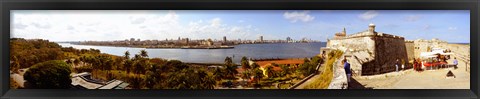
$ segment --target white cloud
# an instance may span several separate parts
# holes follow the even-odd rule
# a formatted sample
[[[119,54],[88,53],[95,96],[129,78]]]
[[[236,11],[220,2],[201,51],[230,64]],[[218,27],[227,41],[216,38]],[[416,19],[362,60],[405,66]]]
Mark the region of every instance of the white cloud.
[[[51,27],[50,24],[46,23],[32,23],[30,24],[38,28],[50,28]]]
[[[240,23],[244,23],[246,21],[242,20],[239,20],[236,22]]]
[[[145,18],[137,18],[133,20],[130,22],[133,24],[140,24],[144,22],[145,20]]]
[[[358,16],[360,19],[365,20],[370,20],[376,17],[376,15],[377,17],[379,13],[378,12],[373,10],[370,10]]]
[[[423,26],[424,31],[425,30],[429,30],[431,27],[431,25],[427,24]]]
[[[449,27],[448,30],[452,31],[457,30],[457,27]]]
[[[285,17],[283,18],[290,20],[290,22],[294,23],[298,21],[307,22],[313,21],[316,18],[312,16],[309,13],[309,11],[297,12],[299,11],[290,12],[286,11],[288,12],[285,12],[283,16]]]
[[[215,27],[219,27],[221,24],[221,19],[219,18],[215,18],[210,21],[211,22],[211,26]]]
[[[72,26],[68,26],[67,29],[70,30],[74,30],[74,27]]]
[[[406,16],[405,19],[405,20],[410,22],[414,22],[422,18],[422,16],[418,15],[408,15],[410,16]]]
[[[55,10],[47,13],[32,11],[35,13],[17,13],[13,12],[12,33],[11,37],[18,37],[30,39],[36,38],[47,39],[54,41],[73,41],[96,40],[123,40],[131,38],[139,38],[143,40],[148,39],[152,40],[175,39],[179,37],[185,38],[186,37],[193,39],[206,39],[204,38],[220,39],[225,36],[230,39],[251,39],[255,38],[254,34],[256,27],[251,25],[234,25],[230,26],[222,22],[220,17],[209,19],[192,20],[191,22],[181,23],[182,18],[175,11],[151,12],[144,12],[134,11],[130,12],[122,11],[117,12],[105,11],[79,11]]]
[[[16,29],[24,29],[28,27],[28,25],[26,25],[19,23],[15,23],[14,26]]]

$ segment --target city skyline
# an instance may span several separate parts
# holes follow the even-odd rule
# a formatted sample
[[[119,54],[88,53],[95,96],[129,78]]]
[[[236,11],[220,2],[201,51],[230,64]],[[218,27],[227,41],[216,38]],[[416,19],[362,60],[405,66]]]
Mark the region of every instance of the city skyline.
[[[226,35],[228,40],[256,40],[259,36],[263,36],[265,40],[284,40],[288,37],[297,40],[304,38],[315,40],[319,40],[325,42],[327,38],[333,38],[334,33],[341,32],[345,26],[348,35],[366,30],[369,23],[373,23],[377,25],[377,31],[402,36],[407,40],[438,38],[449,42],[464,43],[470,43],[470,15],[468,10],[232,10],[162,10],[116,10],[112,11],[102,10],[16,10],[11,13],[12,18],[11,23],[12,28],[11,37],[15,37],[31,39],[35,38],[46,39],[53,41],[96,41],[123,40],[131,38],[138,38],[144,40],[161,40],[178,38],[205,39],[209,38],[220,40]]]

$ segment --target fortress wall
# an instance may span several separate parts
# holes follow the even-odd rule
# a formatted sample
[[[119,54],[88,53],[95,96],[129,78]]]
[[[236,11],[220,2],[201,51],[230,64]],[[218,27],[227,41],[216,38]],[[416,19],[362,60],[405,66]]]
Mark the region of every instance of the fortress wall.
[[[374,39],[376,47],[375,50],[375,60],[370,63],[365,63],[363,66],[362,71],[362,75],[370,75],[381,74],[395,71],[396,67],[395,66],[396,59],[403,60],[405,60],[405,62],[408,62],[407,50],[406,49],[405,42],[404,38],[400,37],[375,37]]]
[[[362,63],[367,62],[369,62],[373,60],[375,56],[373,53],[376,53],[374,52],[375,46],[375,42],[372,37],[373,36],[356,36],[358,37],[353,37],[345,38],[341,39],[331,40],[328,42],[327,47],[333,48],[341,50],[351,57],[347,57],[351,64],[351,68],[356,74],[361,75],[362,73]]]
[[[327,47],[331,48],[335,48],[339,49],[343,51],[350,50],[370,50],[373,54],[373,50],[375,47],[374,42],[371,38],[370,36],[363,36],[361,37],[354,37],[338,39],[333,40],[329,40],[327,44]]]
[[[412,42],[406,41],[405,44],[407,52],[408,59],[409,61],[413,61],[415,53],[414,55],[414,42]]]

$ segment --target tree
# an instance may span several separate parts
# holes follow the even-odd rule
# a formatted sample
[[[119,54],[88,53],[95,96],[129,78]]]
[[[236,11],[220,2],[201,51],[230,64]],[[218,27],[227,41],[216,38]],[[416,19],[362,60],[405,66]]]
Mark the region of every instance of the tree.
[[[11,68],[11,71],[14,73],[18,73],[19,67],[20,69],[20,64],[17,57],[15,56],[14,55],[12,61],[14,62],[10,64]]]
[[[246,69],[250,69],[250,67],[248,62],[247,57],[243,56],[241,60],[241,62],[242,68],[246,70]]]
[[[140,52],[140,56],[142,56],[144,58],[148,57],[148,55],[146,51],[145,50],[141,50]]]
[[[148,72],[147,70],[145,76],[146,74],[146,77],[145,82],[147,87],[150,88],[154,88],[154,86],[157,82],[161,80],[161,77],[159,67],[161,66],[159,66],[155,64],[155,65],[152,66],[148,68]]]
[[[174,70],[172,71],[177,71],[182,70],[186,68],[188,68],[188,66],[182,62],[178,60],[172,60],[168,61],[165,65],[167,67],[174,67]]]
[[[48,61],[40,63],[34,65],[29,69],[28,69],[24,75],[24,79],[26,80],[25,86],[26,88],[41,89],[63,89],[70,88],[72,82],[70,78],[71,71],[71,67],[65,62],[60,60],[51,60],[53,61]]]
[[[257,68],[253,70],[255,71],[253,73],[255,82],[258,84],[259,80],[264,77],[263,72],[263,71]]]
[[[133,59],[134,61],[139,60],[143,57],[141,55],[135,54],[134,58]]]
[[[230,65],[232,66],[226,66],[225,71],[227,75],[227,78],[230,79],[236,79],[235,76],[237,73],[238,75],[238,71],[236,69],[238,68],[235,66]]]
[[[249,70],[245,70],[242,74],[242,78],[245,80],[246,78],[247,80],[250,79],[251,75],[251,72]]]
[[[268,65],[265,69],[265,71],[268,77],[271,78],[272,78],[274,73],[273,68],[271,65],[269,67]]]
[[[124,57],[125,59],[129,59],[130,55],[129,51],[126,51]]]
[[[233,63],[232,58],[227,56],[224,61],[224,63],[226,66],[230,66],[234,64]]]
[[[257,63],[253,63],[251,67],[251,68],[255,69],[260,67]]]
[[[133,61],[132,61],[129,59],[127,59],[124,63],[124,68],[125,68],[127,73],[130,73],[132,69],[133,65]]]
[[[286,65],[280,65],[281,69],[282,69],[281,76],[284,76],[290,73],[290,70],[288,66]]]
[[[236,70],[238,68],[234,65],[231,57],[226,57],[225,62],[225,68],[228,80],[229,79],[235,79],[235,75],[239,72]]]
[[[216,68],[213,74],[214,75],[214,79],[218,81],[219,81],[226,76],[223,75],[225,75],[221,68]]]

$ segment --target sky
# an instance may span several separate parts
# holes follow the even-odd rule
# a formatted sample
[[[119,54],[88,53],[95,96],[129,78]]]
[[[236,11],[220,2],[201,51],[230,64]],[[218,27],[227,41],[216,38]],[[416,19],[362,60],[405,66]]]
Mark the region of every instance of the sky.
[[[441,40],[458,43],[470,43],[470,14],[469,10],[15,10],[11,12],[11,37],[31,39],[47,39],[51,41],[93,41],[123,40],[133,38],[138,38],[142,40],[159,40],[183,38],[198,39],[206,39],[208,38],[221,40],[224,35],[230,40],[255,40],[262,36],[266,40],[276,40],[280,39],[285,40],[288,36],[297,41],[304,38],[323,41],[346,28],[347,35],[357,33],[368,29],[368,24],[372,23],[376,25],[376,31],[405,37],[406,40],[425,39],[439,38]]]

